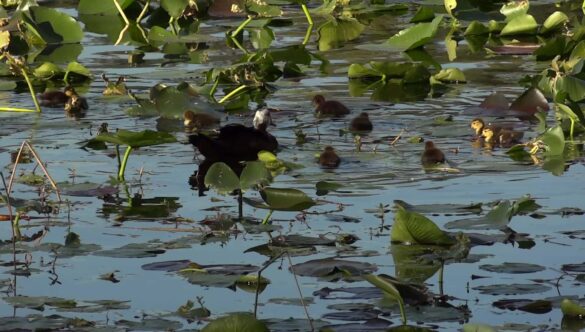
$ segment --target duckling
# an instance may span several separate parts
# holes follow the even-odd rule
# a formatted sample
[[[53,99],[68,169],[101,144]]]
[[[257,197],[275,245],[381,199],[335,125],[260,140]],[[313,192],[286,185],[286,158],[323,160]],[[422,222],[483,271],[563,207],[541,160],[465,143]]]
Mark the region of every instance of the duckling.
[[[475,132],[476,136],[481,137],[483,128],[485,127],[485,124],[483,120],[479,118],[474,118],[476,119],[473,119],[470,125],[470,126]]]
[[[329,146],[324,147],[324,151],[320,154],[319,159],[319,163],[322,167],[329,168],[334,168],[338,167],[341,161],[340,157],[337,155],[333,147]]]
[[[49,91],[45,92],[38,97],[41,101],[41,105],[47,107],[56,107],[54,108],[62,107],[66,104],[71,96],[76,93],[73,87],[68,85],[64,89],[64,91]]]
[[[273,125],[269,109],[257,110],[253,122],[253,127],[248,127],[241,124],[231,124],[220,128],[218,136],[213,138],[202,134],[194,134],[189,136],[189,142],[195,146],[205,159],[200,165],[196,175],[196,178],[200,196],[203,196],[203,191],[205,190],[204,179],[208,169],[214,162],[223,162],[229,165],[236,173],[241,172],[240,161],[253,161],[258,159],[258,152],[264,150],[269,151],[274,153],[278,147],[278,143],[275,137],[266,131],[268,125]]]
[[[201,128],[210,127],[214,125],[219,124],[220,120],[208,114],[200,112],[196,113],[190,110],[188,110],[183,113],[183,120],[184,126],[188,129],[194,129]]]
[[[65,104],[64,109],[67,113],[84,113],[89,107],[86,99],[82,97],[81,97],[75,93],[73,93],[69,98]]]
[[[373,126],[369,118],[369,117],[368,113],[364,112],[362,112],[350,122],[350,131],[362,131],[360,132],[371,131],[373,128]]]
[[[350,110],[344,105],[340,102],[334,100],[330,100],[326,101],[322,95],[315,95],[313,98],[313,104],[316,106],[315,111],[318,116],[342,116],[350,113]]]
[[[446,161],[444,154],[440,149],[436,147],[432,141],[425,141],[425,149],[421,157],[421,162],[425,167],[434,165],[438,163],[445,163]]]
[[[482,134],[484,138],[485,143],[490,144],[498,144],[503,147],[508,147],[514,144],[518,144],[523,136],[523,132],[518,132],[507,129],[503,129],[496,133],[492,128],[488,127],[483,129]]]

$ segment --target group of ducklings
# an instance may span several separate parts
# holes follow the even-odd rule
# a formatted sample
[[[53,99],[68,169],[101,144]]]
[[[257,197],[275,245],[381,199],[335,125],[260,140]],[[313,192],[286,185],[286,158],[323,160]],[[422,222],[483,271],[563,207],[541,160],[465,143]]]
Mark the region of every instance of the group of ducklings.
[[[480,118],[476,118],[471,121],[470,127],[474,130],[477,137],[483,140],[487,147],[493,147],[494,145],[498,145],[503,147],[507,147],[520,143],[524,133],[515,131],[511,129],[493,125],[486,125],[484,121]]]

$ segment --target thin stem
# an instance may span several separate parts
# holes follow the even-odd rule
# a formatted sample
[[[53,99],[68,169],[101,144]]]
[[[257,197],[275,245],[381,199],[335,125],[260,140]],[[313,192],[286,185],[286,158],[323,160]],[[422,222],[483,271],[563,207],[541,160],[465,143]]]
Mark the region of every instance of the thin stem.
[[[22,74],[26,81],[32,98],[35,105],[36,111],[40,113],[42,111],[41,110],[34,88],[30,79],[24,68],[21,68],[21,70]]]
[[[133,149],[131,146],[128,146],[126,150],[123,158],[120,167],[118,175],[118,180],[123,181],[125,181],[124,175],[127,162],[128,159],[130,154]]]
[[[149,8],[150,2],[152,0],[147,0],[147,1],[143,9],[139,15],[136,20],[137,24],[139,25],[140,22],[144,16],[147,12]]]
[[[118,11],[122,17],[127,26],[131,23],[130,22],[117,0],[112,0],[114,3]]]
[[[268,224],[268,223],[273,212],[273,210],[269,210],[269,211],[265,218],[263,219],[262,224],[264,225]]]
[[[404,304],[402,297],[399,297],[398,300],[399,308],[401,315],[401,320],[403,325],[405,325],[407,324],[407,320],[405,311]]]
[[[246,88],[247,86],[244,84],[233,90],[217,102],[221,104],[223,103],[227,100],[235,95],[239,92]]]
[[[12,231],[14,239],[14,241],[20,241],[22,236],[20,230],[19,224],[20,218],[20,212],[17,212],[13,221],[12,222]]]
[[[307,29],[304,39],[302,43],[302,45],[306,45],[308,43],[313,30],[313,24],[310,24]]]
[[[174,17],[170,17],[170,18],[168,23],[170,28],[174,35],[177,35],[178,33],[174,23],[175,22],[175,18]]]
[[[310,326],[311,327],[311,331],[315,331],[312,320],[310,316],[305,302],[304,301],[302,292],[300,286],[298,282],[297,276],[294,270],[292,260],[288,251],[286,251],[287,256],[289,263],[291,272],[292,272],[300,297],[300,301],[303,307]]]
[[[14,277],[13,281],[14,285],[14,295],[16,295],[16,271],[17,267],[16,254],[16,245],[14,228],[12,227],[11,226],[12,234],[12,247],[13,261]],[[7,187],[4,175],[1,171],[0,176],[6,192],[7,201],[6,203],[11,223],[12,223],[13,215],[11,203],[11,197],[10,192]]]
[[[118,166],[118,170],[120,170],[121,164],[121,159],[119,145],[116,145],[116,153]]]
[[[9,112],[38,112],[38,111],[30,109],[19,108],[9,107],[0,107],[0,111]]]
[[[235,38],[245,27],[247,25],[252,21],[252,17],[250,16],[248,16],[248,18],[238,26],[238,28],[231,33],[231,37]]]
[[[571,123],[570,132],[570,139],[573,140],[574,129],[575,121],[572,119],[570,119]]]
[[[284,251],[274,257],[270,258],[258,272],[257,276],[257,280],[259,281],[261,277],[261,273],[267,268],[274,262],[282,256],[285,252]],[[257,315],[257,311],[259,295],[260,283],[261,282],[257,282],[256,287],[255,295],[254,316],[256,319]]]
[[[120,32],[119,36],[114,45],[118,45],[122,40],[124,35],[131,25],[127,24],[125,26]],[[117,0],[112,0],[115,1]]]
[[[241,189],[239,189],[238,192],[238,212],[239,220],[242,221],[243,219],[243,194]]]
[[[440,267],[438,280],[440,296],[443,296],[444,292],[443,286],[444,268],[444,263],[445,262],[441,261],[441,267]]]
[[[214,82],[214,83],[209,93],[210,97],[212,97],[215,101],[214,95],[217,90],[217,88],[219,84],[219,75]]]
[[[228,36],[230,39],[234,44],[239,49],[247,55],[249,54],[248,50],[241,45],[237,39],[238,38],[231,37],[233,36]]]
[[[309,25],[313,25],[314,24],[312,18],[306,5],[307,4],[301,4],[301,7],[307,19]]]

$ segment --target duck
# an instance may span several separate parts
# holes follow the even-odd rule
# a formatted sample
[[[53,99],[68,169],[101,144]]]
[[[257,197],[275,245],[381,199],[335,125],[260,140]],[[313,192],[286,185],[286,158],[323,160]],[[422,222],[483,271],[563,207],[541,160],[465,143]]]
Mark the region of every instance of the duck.
[[[520,143],[524,133],[507,129],[503,129],[497,132],[491,127],[487,127],[482,130],[482,135],[486,144],[497,144],[503,147],[508,147],[514,144]]]
[[[86,99],[85,98],[78,95],[77,95],[74,90],[73,92],[67,101],[64,106],[64,110],[68,113],[72,114],[79,113],[84,113],[89,107]]]
[[[429,166],[433,166],[437,164],[442,164],[446,162],[445,156],[443,152],[438,148],[435,145],[432,141],[425,141],[425,149],[421,157],[421,162],[425,167]]]
[[[475,132],[476,136],[481,137],[482,135],[482,131],[485,126],[485,122],[480,118],[476,118],[472,120],[470,126]]]
[[[332,146],[327,146],[323,149],[325,150],[320,154],[318,163],[323,167],[328,168],[334,168],[338,167],[341,161],[340,157],[337,154]]]
[[[315,111],[318,116],[342,116],[350,113],[350,111],[345,105],[338,101],[332,100],[325,100],[325,97],[321,95],[315,95],[313,98],[313,104],[316,106]]]
[[[42,93],[39,97],[42,106],[49,107],[63,107],[67,103],[69,99],[72,95],[76,94],[75,89],[69,85],[64,88],[63,92],[57,90],[53,91],[49,91]]]
[[[119,76],[119,77],[115,83],[110,82],[109,78],[107,77],[105,73],[102,73],[101,77],[103,81],[104,81],[106,86],[103,92],[103,95],[125,95],[128,93],[127,88],[125,84],[126,78],[123,76]]]
[[[372,131],[373,127],[372,123],[369,118],[369,116],[367,112],[363,112],[351,120],[350,125],[350,131],[359,132],[361,132]]]
[[[223,162],[228,165],[239,175],[242,170],[241,161],[253,161],[258,159],[258,152],[265,150],[270,152],[275,153],[279,145],[277,140],[274,136],[267,132],[267,126],[273,125],[271,114],[267,108],[256,111],[253,121],[253,126],[249,127],[241,124],[231,124],[221,127],[217,136],[212,137],[199,133],[193,134],[189,136],[189,142],[195,146],[205,159],[199,166],[196,176],[196,180],[200,196],[204,196],[203,193],[206,189],[204,183],[205,174],[211,165],[216,162]]]
[[[188,110],[183,113],[183,121],[185,128],[190,129],[195,129],[209,127],[219,124],[220,120],[217,118],[205,113],[200,112],[196,113],[190,110]]]

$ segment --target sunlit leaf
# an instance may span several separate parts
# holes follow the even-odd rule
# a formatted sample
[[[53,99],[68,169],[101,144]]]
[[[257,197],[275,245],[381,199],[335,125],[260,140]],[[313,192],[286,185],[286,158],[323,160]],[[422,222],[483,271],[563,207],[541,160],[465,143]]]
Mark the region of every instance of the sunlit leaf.
[[[43,79],[50,79],[58,75],[62,75],[63,74],[63,70],[58,66],[50,62],[45,62],[40,66],[36,68],[33,72],[33,75],[38,78]]]
[[[507,23],[500,33],[503,36],[515,35],[528,34],[535,34],[537,30],[538,26],[537,22],[532,15],[527,14],[522,16],[516,17]]]
[[[444,5],[446,10],[449,15],[449,16],[454,17],[453,13],[452,12],[457,6],[457,0],[444,0]]]
[[[570,20],[569,19],[568,17],[565,13],[558,11],[557,11],[553,13],[546,19],[541,28],[540,31],[541,34],[545,34],[560,28],[566,23]]]
[[[438,73],[433,76],[436,80],[446,83],[466,83],[466,79],[464,74],[460,69],[456,68],[446,68],[448,69],[443,69]]]
[[[249,161],[244,168],[240,176],[239,183],[240,181],[240,188],[244,191],[252,188],[259,185],[263,186],[269,184],[271,179],[271,174],[261,161]]]
[[[301,191],[296,189],[286,188],[276,188],[268,187],[260,191],[262,197],[270,209],[284,211],[301,211],[309,208],[315,205],[317,203]]]
[[[569,299],[564,299],[561,303],[561,312],[562,312],[564,316],[571,317],[576,317],[581,318],[585,317],[585,307],[582,306],[578,303]]]
[[[334,19],[326,22],[318,28],[319,36],[318,44],[320,51],[326,51],[340,46],[345,42],[358,38],[365,28],[365,26],[355,19]]]
[[[399,209],[395,214],[391,234],[391,241],[394,242],[412,244],[450,245],[455,243],[455,241],[447,235],[429,219],[422,215],[415,212],[411,212],[401,209]]]
[[[540,140],[542,140],[546,146],[546,154],[551,155],[559,155],[563,153],[565,145],[565,139],[563,131],[561,126],[557,125],[548,129],[540,136]]]
[[[183,13],[185,9],[189,3],[189,0],[161,0],[160,2],[162,7],[169,15],[170,16],[174,18],[179,18]]]
[[[386,43],[392,47],[402,51],[406,51],[420,47],[432,41],[438,30],[438,28],[443,19],[443,15],[438,15],[432,22],[426,23],[419,23],[414,26],[401,31],[389,39]]]
[[[529,9],[529,1],[521,1],[517,0],[515,1],[511,1],[505,4],[501,7],[500,12],[506,17],[506,21],[509,22],[518,17],[525,16]]]
[[[73,18],[62,11],[44,6],[35,6],[29,8],[29,13],[33,23],[31,26],[42,38],[47,44],[73,43],[77,43],[81,41],[83,37],[83,31],[79,23]]]

